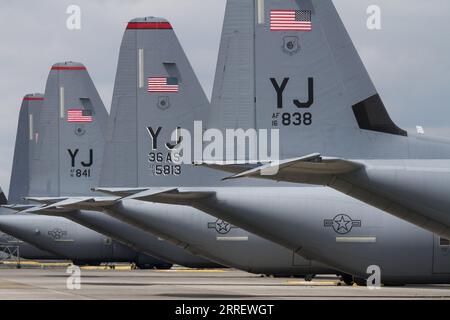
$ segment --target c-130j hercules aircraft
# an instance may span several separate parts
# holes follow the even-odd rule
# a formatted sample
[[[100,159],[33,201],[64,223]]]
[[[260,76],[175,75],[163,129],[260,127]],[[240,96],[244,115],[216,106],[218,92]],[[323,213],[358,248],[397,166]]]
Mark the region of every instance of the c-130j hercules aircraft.
[[[345,273],[364,279],[368,265],[378,264],[381,268],[384,283],[440,283],[449,281],[448,259],[444,252],[446,240],[357,201],[326,188],[264,185],[248,181],[239,186],[228,182],[218,183],[222,176],[207,169],[184,166],[182,171],[190,175],[183,187],[172,177],[159,177],[158,185],[166,190],[145,187],[144,183],[129,183],[130,188],[107,188],[124,184],[125,176],[104,182],[99,190],[115,195],[114,204],[97,199],[72,203],[68,207],[93,205],[104,208],[105,212],[145,230],[168,224],[161,217],[168,217],[166,207],[156,206],[153,202],[190,205],[285,246],[304,256],[327,264]],[[284,82],[283,102],[296,101],[312,114],[314,103],[319,100],[317,92],[322,93],[325,102],[348,98],[334,82],[342,83],[341,76],[355,86],[351,94],[363,96],[367,88],[357,86],[357,82],[367,74],[331,1],[230,1],[227,6],[209,128],[232,128],[236,126],[248,128],[267,128],[266,115],[273,116],[272,107],[278,109],[280,84]],[[311,30],[301,34],[297,31],[279,32],[270,29],[270,17],[273,10],[304,10],[303,16],[311,17]],[[299,133],[306,138],[315,137],[306,127],[296,128],[287,125],[280,130],[282,157],[305,147],[304,140],[296,138]],[[141,165],[135,176],[144,175],[146,142],[143,138],[133,151]],[[318,112],[317,121],[326,123],[332,117]],[[309,70],[314,77],[302,77],[297,74],[303,69]],[[290,49],[297,39],[302,46],[295,53]],[[64,202],[48,205],[47,210],[64,207]],[[298,88],[308,88],[305,95],[299,98]],[[310,90],[324,85],[328,90]],[[138,129],[148,129],[143,120]],[[280,73],[286,74],[289,79],[281,78]],[[206,181],[211,176],[218,182]],[[333,145],[331,136],[326,145]],[[183,127],[191,128],[192,124],[187,123]],[[181,212],[189,210],[182,206]],[[166,229],[167,233],[177,231]],[[152,202],[145,206],[144,201]]]
[[[10,190],[10,202],[22,205],[12,207],[16,209],[26,208],[30,205],[23,202],[23,197],[36,194],[52,196],[68,192],[79,194],[91,193],[89,187],[97,183],[103,151],[105,128],[108,115],[85,67],[80,63],[66,62],[53,65],[49,74],[45,95],[35,95],[25,98],[20,113]],[[48,217],[25,214],[5,214],[0,216],[0,229],[21,240],[26,241],[62,259],[71,260],[77,265],[98,264],[105,262],[131,262],[142,268],[170,268],[173,263],[199,268],[218,267],[216,264],[200,257],[196,257],[173,245],[112,218],[94,212],[89,214],[95,223],[101,225],[101,229],[93,231],[89,225],[84,226],[61,217]],[[46,255],[38,253],[31,256],[21,248],[21,256],[36,259],[46,259]],[[114,234],[127,234],[127,242]],[[60,157],[65,160],[61,165],[55,160]]]

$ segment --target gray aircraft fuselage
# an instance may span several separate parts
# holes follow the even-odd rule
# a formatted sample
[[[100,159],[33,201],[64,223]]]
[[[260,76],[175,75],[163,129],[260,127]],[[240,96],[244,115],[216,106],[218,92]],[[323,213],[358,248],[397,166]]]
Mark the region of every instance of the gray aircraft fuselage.
[[[327,185],[346,194],[383,210],[394,215],[450,239],[450,216],[449,212],[450,204],[450,159],[440,159],[437,154],[432,152],[435,158],[431,159],[417,159],[413,156],[408,160],[400,159],[356,160],[365,166],[357,171],[345,175],[339,176]],[[450,144],[437,147],[437,149],[446,149],[450,148]],[[425,150],[430,150],[430,146],[425,146]]]
[[[190,205],[241,227],[253,233],[280,244],[304,256],[335,267],[344,273],[363,278],[368,277],[367,268],[372,265],[378,265],[381,269],[382,282],[395,284],[416,283],[448,283],[450,279],[450,248],[447,241],[432,233],[395,217],[386,214],[382,211],[350,198],[331,189],[320,187],[296,187],[226,188],[179,188],[180,191],[214,192],[214,194],[201,200],[190,201]],[[163,202],[168,200],[156,196],[153,200]],[[186,203],[183,199],[178,204]],[[170,202],[175,203],[173,197]]]
[[[61,260],[61,256],[54,254],[41,250],[30,244],[22,241],[7,234],[0,231],[0,248],[5,251],[8,249],[12,252],[16,252],[20,258],[24,259],[53,260]],[[9,256],[5,258],[10,258]]]
[[[450,141],[445,139],[430,138],[423,136],[412,136],[406,137],[361,130],[357,132],[346,132],[351,138],[346,138],[346,148],[343,152],[335,138],[322,133],[322,138],[312,137],[310,144],[299,147],[305,155],[318,152],[322,155],[351,161],[362,167],[349,173],[335,174],[319,174],[315,172],[303,172],[284,174],[283,170],[274,175],[262,175],[258,178],[289,182],[313,184],[327,186],[423,228],[450,239],[450,216],[448,212],[450,204]],[[293,152],[296,142],[289,147],[285,146],[283,160],[302,156]],[[281,129],[279,138],[283,141],[289,140],[289,135]],[[365,150],[361,144],[370,145],[370,150]]]
[[[190,251],[227,266],[254,273],[277,275],[295,275],[336,273],[333,269],[316,262],[305,259],[288,249],[243,230],[230,225],[192,207],[149,203],[133,200],[124,200],[111,207],[104,209],[106,213],[121,220],[166,239],[170,240]]]
[[[170,262],[170,263],[192,268],[216,268],[221,266],[201,257],[193,255],[183,249],[138,228],[132,226],[119,220],[100,212],[94,211],[77,210],[71,212],[60,214],[64,217],[86,227],[108,236],[121,243],[139,252],[142,252],[162,260]]]
[[[110,262],[133,262],[137,265],[143,268],[151,267],[164,268],[170,268],[171,264],[162,262],[157,259],[147,255],[139,253],[134,250],[115,241],[108,237],[93,231],[64,218],[58,217],[53,217],[37,216],[25,214],[19,214],[15,215],[0,215],[0,229],[20,240],[30,243],[42,250],[49,252],[65,259],[71,260],[76,264],[84,265],[85,264],[98,264]]]

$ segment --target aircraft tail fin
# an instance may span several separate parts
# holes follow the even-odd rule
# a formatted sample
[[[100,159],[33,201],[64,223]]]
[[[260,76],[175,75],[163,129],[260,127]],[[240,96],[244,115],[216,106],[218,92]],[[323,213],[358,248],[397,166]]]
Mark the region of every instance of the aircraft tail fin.
[[[255,128],[255,93],[254,78],[255,74],[254,53],[254,1],[228,0],[226,7],[217,63],[214,83],[211,104],[211,113],[208,124],[212,128],[222,129],[233,128],[240,128],[244,129]]]
[[[23,197],[28,196],[29,194],[30,180],[30,167],[33,155],[39,139],[37,128],[39,123],[40,114],[44,98],[43,94],[35,93],[37,94],[28,94],[23,98],[19,115],[15,146],[9,191],[9,199],[11,203],[24,203]]]
[[[108,114],[88,73],[87,69],[83,64],[74,62],[55,63],[51,68],[46,85],[45,94],[39,124],[37,129],[39,137],[38,145],[30,169],[30,187],[29,194],[33,196],[53,196],[70,195],[74,196],[90,194],[90,188],[97,185],[101,167]]]
[[[228,115],[237,116],[235,108],[239,108],[239,115],[246,115],[249,124],[253,120],[257,129],[280,129],[280,156],[285,159],[298,156],[299,149],[304,155],[319,151],[324,154],[345,156],[351,158],[371,155],[374,151],[366,147],[371,138],[389,134],[392,139],[400,139],[408,134],[392,121],[338,13],[331,0],[228,0],[224,26],[225,36],[222,40],[212,102],[216,119],[224,119],[226,128],[233,124]],[[236,127],[241,124],[239,120],[235,120]],[[392,153],[402,153],[401,149]],[[244,70],[247,77],[241,75]]]
[[[163,18],[148,17],[135,19],[129,22],[124,34],[120,50],[111,109],[110,123],[100,186],[107,187],[126,187],[178,185],[184,181],[194,184],[202,175],[195,174],[199,171],[189,165],[181,164],[176,149],[181,143],[191,140],[183,136],[183,130],[193,132],[194,121],[204,121],[209,111],[209,102],[184,52],[170,23]]]

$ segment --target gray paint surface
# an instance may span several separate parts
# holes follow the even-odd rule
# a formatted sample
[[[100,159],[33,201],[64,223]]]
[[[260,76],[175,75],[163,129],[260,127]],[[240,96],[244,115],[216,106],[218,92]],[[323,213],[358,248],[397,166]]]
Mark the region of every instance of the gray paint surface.
[[[26,158],[21,159],[23,167],[29,162],[27,176],[21,176],[19,183],[29,188],[28,193],[16,197],[35,195],[58,196],[67,192],[73,192],[77,195],[89,193],[92,181],[98,181],[104,142],[104,133],[107,117],[107,113],[89,76],[85,67],[81,63],[65,62],[53,65],[50,72],[42,108],[37,124],[33,126],[35,142],[29,145],[29,152],[17,152]],[[61,217],[42,217],[25,214],[23,215],[0,215],[0,225],[1,229],[21,240],[29,242],[41,249],[81,263],[91,263],[131,261],[141,265],[148,264],[158,266],[167,264],[147,255],[137,252],[122,244],[113,241],[108,237]],[[81,109],[91,111],[93,122],[68,122],[68,109]],[[20,125],[18,138],[29,135],[29,126]],[[89,174],[77,176],[76,170],[89,170]],[[68,150],[77,155],[73,162]],[[89,151],[92,150],[92,159]]]
[[[300,38],[304,45],[300,54],[293,57],[289,64],[282,62],[273,64],[263,63],[273,59],[280,61],[270,49],[275,50],[274,45],[257,56],[257,65],[261,67],[261,76],[255,78],[258,105],[257,109],[258,127],[267,127],[270,122],[270,110],[274,111],[273,92],[269,90],[270,83],[263,77],[271,75],[291,77],[294,81],[286,90],[286,99],[298,94],[289,88],[305,88],[305,77],[314,77],[316,98],[311,110],[314,120],[311,126],[295,127],[283,127],[281,147],[284,159],[318,152],[326,156],[357,160],[365,166],[360,170],[346,174],[316,177],[300,172],[295,180],[301,182],[310,182],[328,185],[344,193],[366,202],[401,218],[444,236],[450,237],[450,218],[447,212],[450,205],[447,195],[450,189],[449,167],[450,145],[449,141],[444,139],[435,139],[419,136],[403,136],[361,129],[352,110],[353,106],[377,93],[375,88],[354,46],[331,1],[299,2],[299,6],[310,7],[313,11],[313,31],[304,35]],[[380,109],[383,105],[371,105],[371,109]],[[277,36],[265,34],[265,39]],[[284,2],[271,1],[272,4],[280,4]],[[388,125],[385,121],[378,126]],[[381,110],[370,110],[375,113]]]
[[[20,106],[19,115],[14,152],[14,159],[11,174],[9,194],[9,202],[14,203],[24,203],[23,197],[28,195],[31,159],[33,153],[36,145],[36,126],[39,122],[39,117],[43,100],[43,94],[35,93],[37,94],[29,94],[25,95]],[[60,259],[60,256],[41,250],[30,244],[15,238],[7,233],[0,232],[0,245],[6,247],[19,249],[20,258],[31,259]],[[1,205],[7,205],[7,201],[3,191],[1,191],[2,198]],[[1,208],[0,215],[9,214],[9,210]]]
[[[41,130],[38,151],[32,162],[29,196],[53,196],[58,197],[70,195],[77,196],[92,195],[91,188],[97,186],[102,166],[108,114],[88,73],[80,63],[68,62],[55,64],[52,68],[47,83],[46,97],[41,117]],[[72,234],[87,238],[91,235],[93,243],[102,243],[94,239],[100,237],[101,239],[114,238],[113,245],[127,254],[120,259],[129,259],[134,256],[141,260],[147,260],[156,265],[168,265],[168,263],[159,262],[153,257],[177,264],[196,268],[217,267],[217,264],[200,257],[196,257],[177,247],[152,235],[99,212],[85,211],[63,212],[62,217],[73,220],[69,222],[59,217],[41,217],[42,221],[52,221],[63,224],[60,228],[73,228]],[[86,123],[68,122],[67,113],[69,109],[83,108],[83,103],[92,109],[93,121]],[[81,254],[84,260],[97,254],[88,247],[75,251],[73,246],[54,245],[66,255]],[[123,64],[120,59],[118,66],[118,75],[119,79],[129,65]],[[128,47],[126,36],[122,50],[125,51],[125,60],[127,51],[136,52],[136,47]],[[63,88],[64,111],[61,115],[61,88]],[[127,31],[125,34],[133,38],[135,31]],[[90,243],[77,239],[78,245]],[[132,80],[126,77],[125,84]],[[20,227],[25,228],[26,224],[22,223]],[[35,216],[36,223],[41,220]],[[119,259],[116,255],[110,259]],[[91,149],[93,155],[91,160],[90,155]],[[72,157],[76,153],[73,164]],[[11,221],[3,222],[9,225]],[[85,227],[81,229],[78,223]],[[32,229],[23,231],[28,233]],[[28,227],[33,228],[31,223]],[[79,177],[77,171],[81,173]],[[88,99],[89,103],[84,102]]]
[[[205,95],[173,30],[169,29],[126,30],[122,45],[111,112],[110,124],[100,186],[120,187],[162,186],[176,184],[212,184],[224,174],[208,169],[200,169],[184,164],[179,165],[170,160],[166,143],[175,143],[171,138],[172,132],[178,127],[192,131],[194,120],[205,120],[209,115],[209,105]],[[120,203],[105,210],[107,214],[176,243],[192,252],[222,264],[257,273],[282,274],[298,274],[330,272],[330,268],[309,261],[295,255],[292,251],[238,229],[234,229],[230,234],[221,235],[212,226],[217,219],[194,209],[145,203],[125,200]],[[139,88],[139,65],[138,61],[139,49],[143,50],[144,63],[143,72],[145,79],[156,76],[175,77],[179,80],[179,93],[149,93],[146,84]],[[151,17],[134,20],[130,22],[159,23],[167,23],[164,19]],[[155,132],[162,128],[155,142],[149,134],[149,126]],[[170,107],[162,108],[158,103],[161,98],[168,99]],[[151,153],[160,154],[163,160],[151,161]],[[157,168],[168,168],[169,174],[159,173]]]
[[[440,246],[438,236],[334,191],[323,188],[298,187],[292,184],[289,188],[207,188],[203,189],[181,188],[179,192],[195,193],[213,193],[200,200],[170,193],[148,197],[146,200],[190,205],[242,227],[254,233],[293,249],[306,256],[336,267],[344,272],[366,278],[366,270],[369,265],[375,264],[381,267],[383,281],[396,283],[447,282],[450,268],[446,246]],[[233,55],[223,46],[219,58],[213,102],[213,123],[228,127],[216,121],[227,119],[228,113],[236,115],[235,105],[246,107],[258,120],[258,128],[270,128],[271,116],[276,110],[276,96],[268,80],[269,76],[289,76],[295,82],[285,97],[286,104],[297,97],[298,88],[307,88],[304,76],[315,76],[316,102],[311,109],[314,116],[314,125],[310,127],[281,128],[282,157],[298,156],[299,149],[307,154],[323,149],[328,150],[332,155],[345,147],[338,141],[346,141],[345,150],[371,157],[379,154],[394,157],[407,155],[401,152],[410,148],[403,142],[408,138],[360,130],[351,112],[351,105],[376,92],[365,70],[330,1],[300,2],[299,8],[313,9],[313,32],[298,36],[304,46],[297,55],[290,56],[285,54],[278,45],[283,34],[269,34],[267,24],[256,28],[256,47],[259,41],[267,47],[256,52],[258,71],[255,80],[257,86],[256,113],[247,101],[253,95],[249,78],[249,85],[238,86],[247,94],[237,94],[238,87],[225,87],[223,83],[234,78],[245,79],[238,76],[239,61],[233,60]],[[226,17],[241,17],[241,13],[247,10],[248,15],[240,20],[226,19],[224,32],[241,36],[246,42],[249,25],[253,25],[250,1],[233,1],[229,0]],[[266,22],[271,8],[292,8],[292,3],[287,1],[266,1]],[[280,176],[290,181],[297,182],[295,175],[291,179],[281,171]],[[416,184],[411,180],[407,186],[415,190]],[[384,148],[388,141],[395,143],[392,148]],[[227,23],[235,27],[235,32],[227,30]],[[243,60],[251,48],[244,47]],[[417,153],[420,157],[427,158],[426,153]],[[348,133],[348,138],[343,139],[342,132]],[[316,62],[308,65],[307,58]],[[425,143],[425,139],[416,138],[421,143]],[[217,186],[227,185],[218,181]],[[224,69],[225,61],[231,61]],[[309,174],[308,178],[313,179],[315,175]],[[385,190],[380,184],[378,190]],[[249,24],[242,26],[244,20]],[[308,97],[300,96],[304,101]],[[339,126],[334,125],[338,120]]]
[[[324,187],[222,188],[179,188],[179,192],[206,193],[210,195],[198,200],[184,199],[179,195],[161,194],[148,197],[146,201],[152,201],[192,206],[267,239],[273,241],[293,250],[304,257],[316,260],[339,269],[341,272],[363,278],[367,277],[367,268],[372,265],[381,267],[381,278],[384,283],[398,284],[413,283],[448,283],[450,279],[450,259],[448,255],[448,246],[440,244],[439,236],[404,221],[333,190]]]
[[[122,0],[107,4],[108,15],[97,16],[105,2],[101,0],[80,0],[76,3],[82,9],[82,30],[70,30],[66,28],[66,8],[74,2],[66,0],[56,3],[51,0],[43,0],[35,3],[17,2],[5,2],[1,4],[0,16],[5,25],[16,25],[13,30],[3,29],[2,35],[5,46],[11,49],[0,52],[0,64],[5,76],[0,78],[2,102],[0,113],[2,139],[0,145],[3,156],[0,160],[0,183],[7,192],[12,164],[18,105],[24,92],[43,91],[49,65],[56,59],[71,59],[85,62],[108,109],[111,100],[116,62],[124,25],[130,18],[141,15],[153,14],[169,18],[177,29],[177,33],[208,96],[211,92],[225,4],[225,0],[202,1],[198,0],[167,0],[135,1],[132,6]],[[448,136],[448,105],[441,102],[450,100],[448,69],[450,65],[450,40],[429,34],[429,29],[448,33],[450,29],[447,20],[450,4],[447,0],[433,0],[426,2],[419,0],[408,1],[407,5],[400,1],[378,0],[340,0],[334,2],[340,14],[392,116],[404,128],[415,128],[416,124],[423,125],[427,134],[435,134],[437,129]],[[367,7],[374,4],[379,5],[382,11],[382,30],[373,31],[366,29]],[[192,23],[192,18],[198,11],[199,7],[202,12],[202,24]],[[419,19],[427,20],[428,29],[414,23]],[[47,39],[49,35],[58,46],[49,46]],[[45,24],[35,24],[36,20],[49,22]],[[426,63],[431,56],[434,64]],[[430,10],[430,6],[439,8],[439,10]],[[108,37],[98,37],[105,33]],[[32,65],[23,61],[32,61]],[[21,20],[20,26],[15,22]]]

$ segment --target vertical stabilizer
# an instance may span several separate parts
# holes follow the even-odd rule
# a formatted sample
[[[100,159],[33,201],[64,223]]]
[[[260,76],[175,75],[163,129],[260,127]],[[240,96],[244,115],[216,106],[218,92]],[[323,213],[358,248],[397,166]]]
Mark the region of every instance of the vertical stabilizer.
[[[255,128],[255,95],[254,76],[255,72],[254,59],[254,47],[255,1],[228,0],[226,8],[215,77],[211,106],[212,110],[209,121],[209,127],[218,129],[235,128],[240,128],[244,129]]]
[[[388,113],[331,0],[228,0],[212,102],[215,115],[211,123],[223,128],[232,126],[247,128],[253,122],[258,129],[280,129],[280,153],[283,158],[320,152],[324,154],[351,157],[372,157],[378,154],[398,156],[407,155],[406,132],[395,125]],[[398,144],[393,150],[385,150],[382,143],[387,141]],[[377,138],[379,145],[367,148],[368,143]]]
[[[85,66],[79,63],[71,62],[53,64],[46,85],[44,104],[43,102],[38,131],[39,137],[38,145],[30,171],[31,184],[30,193],[34,196],[40,196],[85,195],[91,193],[90,188],[97,185],[101,168],[104,146],[105,133],[108,114],[89,75]]]
[[[17,129],[13,163],[10,182],[9,193],[9,198],[12,203],[24,203],[23,198],[30,195],[29,193],[30,181],[30,172],[31,158],[35,151],[39,139],[39,135],[37,130],[40,119],[40,114],[44,98],[43,94],[28,94],[23,99],[19,113],[18,125]]]
[[[135,19],[129,22],[123,37],[118,64],[111,110],[110,124],[101,181],[101,186],[150,186],[179,185],[182,178],[194,184],[202,177],[197,174],[198,170],[190,165],[180,164],[173,156],[172,150],[179,141],[171,136],[179,128],[193,132],[193,124],[195,120],[205,120],[209,110],[209,102],[180,44],[170,23],[166,20],[161,18],[148,17]]]

